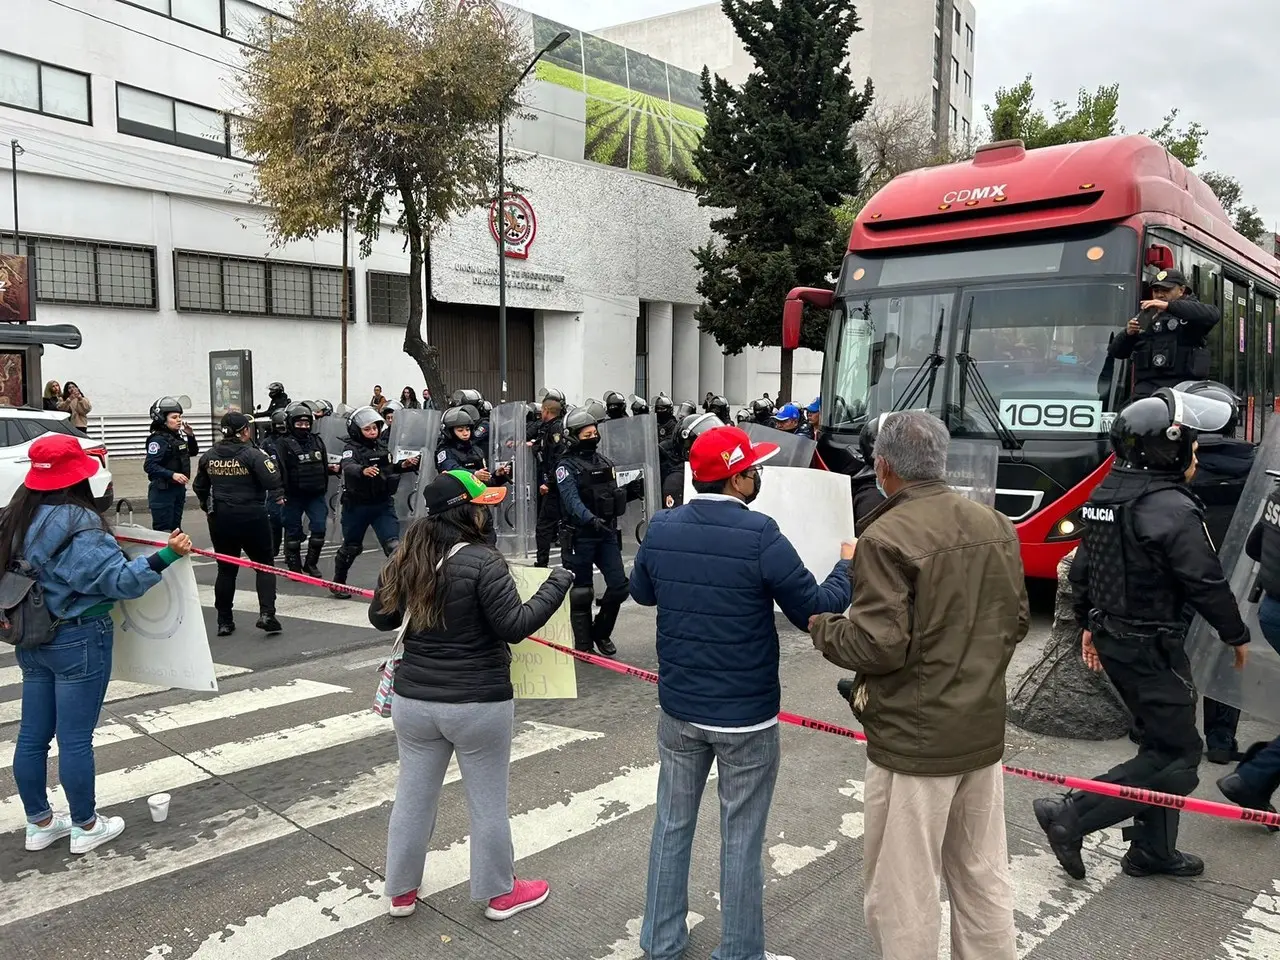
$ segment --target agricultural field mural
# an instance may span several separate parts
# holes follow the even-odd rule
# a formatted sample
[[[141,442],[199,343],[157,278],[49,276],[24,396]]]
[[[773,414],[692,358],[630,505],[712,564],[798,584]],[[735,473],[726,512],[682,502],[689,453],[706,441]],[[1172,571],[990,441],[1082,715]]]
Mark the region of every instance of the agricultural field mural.
[[[535,50],[548,42],[561,30],[569,30],[571,38],[537,64],[537,79],[582,92],[586,98],[585,159],[646,174],[669,177],[673,169],[694,177],[691,156],[706,124],[697,75],[588,34],[533,16]]]

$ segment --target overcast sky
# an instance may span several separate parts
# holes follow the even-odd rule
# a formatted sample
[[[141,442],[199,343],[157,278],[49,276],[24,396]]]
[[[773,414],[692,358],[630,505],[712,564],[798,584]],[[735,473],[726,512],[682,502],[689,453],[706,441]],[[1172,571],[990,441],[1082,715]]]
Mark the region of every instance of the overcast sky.
[[[1197,120],[1209,130],[1205,156],[1198,170],[1218,170],[1236,176],[1243,184],[1246,202],[1257,205],[1270,229],[1280,220],[1280,178],[1274,156],[1280,124],[1272,63],[1280,46],[1280,0],[1166,0],[1154,5],[1133,0],[973,0],[977,9],[977,45],[975,65],[975,126],[986,123],[981,105],[990,102],[996,89],[1018,83],[1031,72],[1042,106],[1057,98],[1074,103],[1078,88],[1120,83],[1120,120],[1132,132],[1157,125],[1170,107],[1180,107],[1180,119]],[[583,30],[697,6],[695,0],[512,0],[516,5]]]

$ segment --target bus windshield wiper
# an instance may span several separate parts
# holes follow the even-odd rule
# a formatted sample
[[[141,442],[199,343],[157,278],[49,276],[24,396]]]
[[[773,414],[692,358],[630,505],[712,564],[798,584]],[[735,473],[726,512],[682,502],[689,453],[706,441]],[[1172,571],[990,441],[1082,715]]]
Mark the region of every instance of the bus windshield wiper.
[[[921,393],[927,389],[926,408],[931,404],[938,370],[946,360],[941,354],[941,347],[945,314],[945,307],[941,307],[938,321],[932,351],[923,361],[890,412],[898,412],[912,408]]]
[[[1004,449],[1011,450],[1022,450],[1023,443],[1002,420],[998,403],[990,391],[969,352],[973,320],[974,298],[970,297],[965,322],[961,348],[955,357],[961,371],[957,417],[963,421],[970,382],[979,409],[991,424]]]

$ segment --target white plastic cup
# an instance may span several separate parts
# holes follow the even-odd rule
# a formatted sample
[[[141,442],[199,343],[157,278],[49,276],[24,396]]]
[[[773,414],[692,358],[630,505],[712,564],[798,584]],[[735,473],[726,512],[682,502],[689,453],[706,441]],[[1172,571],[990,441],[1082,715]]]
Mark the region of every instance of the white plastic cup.
[[[153,822],[164,822],[167,818],[171,796],[167,793],[159,793],[148,798],[148,804]]]

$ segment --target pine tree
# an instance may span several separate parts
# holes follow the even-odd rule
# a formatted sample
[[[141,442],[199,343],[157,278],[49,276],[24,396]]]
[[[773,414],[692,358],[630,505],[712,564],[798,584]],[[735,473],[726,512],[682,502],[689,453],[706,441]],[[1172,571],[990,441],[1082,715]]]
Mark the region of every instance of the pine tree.
[[[853,0],[722,0],[722,7],[756,66],[740,90],[704,69],[700,85],[708,124],[693,160],[699,176],[686,182],[697,194],[700,205],[727,211],[711,223],[717,236],[695,252],[701,277],[697,287],[705,302],[697,313],[700,329],[712,335],[727,354],[740,353],[745,347],[780,344],[782,307],[788,290],[797,286],[828,286],[842,259],[848,238],[837,223],[835,208],[859,190],[861,173],[850,130],[863,116],[873,96],[870,80],[862,92],[855,90],[846,60],[850,37],[860,29]],[[821,350],[826,332],[817,324],[806,327],[802,345]],[[791,396],[791,356],[784,351],[781,397]]]

